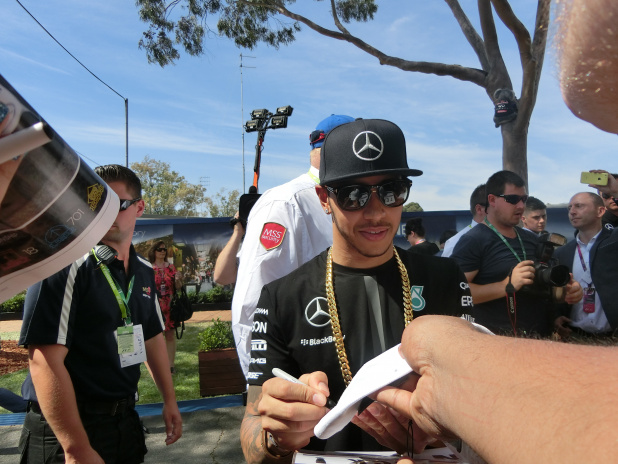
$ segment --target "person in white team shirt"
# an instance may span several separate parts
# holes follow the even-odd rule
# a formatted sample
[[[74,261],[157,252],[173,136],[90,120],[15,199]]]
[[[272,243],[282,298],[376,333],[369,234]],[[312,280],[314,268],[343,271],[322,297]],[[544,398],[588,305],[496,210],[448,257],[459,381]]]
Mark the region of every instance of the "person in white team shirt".
[[[456,245],[461,237],[469,231],[479,223],[483,222],[486,216],[486,210],[487,200],[485,190],[485,184],[481,184],[475,188],[470,197],[470,212],[472,213],[473,217],[471,224],[467,226],[445,242],[444,248],[441,256],[446,258],[451,256]]]
[[[310,167],[309,171],[286,183],[268,190],[263,194],[253,207],[249,216],[246,234],[239,255],[239,267],[232,305],[232,325],[237,351],[245,377],[249,369],[253,318],[261,291],[263,286],[291,272],[327,248],[332,244],[332,228],[331,217],[323,210],[314,187],[319,183],[320,152],[326,134],[339,125],[354,121],[353,117],[333,114],[321,121],[310,135]],[[256,333],[254,343],[259,343],[259,337]]]

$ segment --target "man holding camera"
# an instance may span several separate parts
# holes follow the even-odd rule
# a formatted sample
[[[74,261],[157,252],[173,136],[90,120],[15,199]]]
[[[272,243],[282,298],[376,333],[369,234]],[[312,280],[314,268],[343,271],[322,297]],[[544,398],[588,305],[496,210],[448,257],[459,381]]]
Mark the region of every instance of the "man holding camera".
[[[611,336],[618,327],[618,288],[615,284],[615,276],[608,272],[608,260],[615,260],[615,253],[609,252],[618,250],[618,242],[609,240],[612,232],[602,226],[602,218],[606,209],[600,196],[591,192],[581,192],[572,197],[568,206],[570,222],[577,231],[576,238],[556,251],[556,257],[560,263],[569,267],[574,277],[583,288],[584,296],[581,301],[570,306],[560,307],[562,314],[555,320],[555,328],[562,337],[569,337],[573,331],[577,335],[586,337],[592,334],[596,337]]]
[[[452,256],[460,266],[469,282],[474,304],[472,311],[475,322],[484,325],[494,332],[502,333],[550,335],[552,327],[551,320],[551,285],[544,285],[541,290],[531,291],[531,287],[535,282],[535,258],[539,241],[535,235],[523,232],[519,225],[528,197],[523,179],[512,171],[499,171],[489,178],[486,185],[487,201],[487,215],[484,222],[461,237]],[[567,302],[580,301],[582,293],[580,285],[571,278],[566,288]]]

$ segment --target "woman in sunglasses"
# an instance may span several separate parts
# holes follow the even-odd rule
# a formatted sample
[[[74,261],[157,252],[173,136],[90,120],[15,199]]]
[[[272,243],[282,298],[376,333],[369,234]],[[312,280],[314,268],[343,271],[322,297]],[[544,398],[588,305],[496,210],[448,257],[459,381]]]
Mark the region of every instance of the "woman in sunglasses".
[[[148,251],[148,258],[153,267],[157,289],[157,294],[161,311],[165,318],[165,336],[167,351],[171,368],[171,372],[175,374],[175,369],[174,364],[176,348],[176,339],[173,322],[170,316],[170,303],[175,290],[179,290],[182,286],[181,276],[176,271],[175,266],[167,261],[167,248],[164,242],[160,240],[154,243]]]

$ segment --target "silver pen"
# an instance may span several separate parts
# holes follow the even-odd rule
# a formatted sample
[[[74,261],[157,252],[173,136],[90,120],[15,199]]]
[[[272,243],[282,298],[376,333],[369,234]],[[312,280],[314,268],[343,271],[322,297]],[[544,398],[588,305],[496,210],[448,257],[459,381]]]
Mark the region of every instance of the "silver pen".
[[[303,385],[308,386],[308,385],[296,378],[282,370],[278,368],[272,368],[272,372],[274,376],[291,382]],[[326,405],[327,408],[332,409],[338,404],[332,398],[327,398]]]

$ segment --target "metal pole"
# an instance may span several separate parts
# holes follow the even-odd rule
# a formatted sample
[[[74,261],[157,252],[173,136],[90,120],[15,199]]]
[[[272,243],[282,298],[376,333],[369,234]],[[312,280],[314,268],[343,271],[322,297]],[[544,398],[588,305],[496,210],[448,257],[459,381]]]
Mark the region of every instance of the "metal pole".
[[[125,137],[126,147],[125,151],[126,155],[125,156],[126,166],[128,169],[129,165],[129,160],[128,133],[128,98],[125,98],[125,130],[126,134]]]
[[[243,193],[246,193],[245,186],[245,158],[244,160],[245,153],[244,136],[245,132],[244,127],[244,121],[243,98],[243,89],[242,66],[243,68],[242,61],[243,56],[241,52],[240,57],[240,72],[241,94],[241,119],[242,141],[242,167],[243,189]]]

